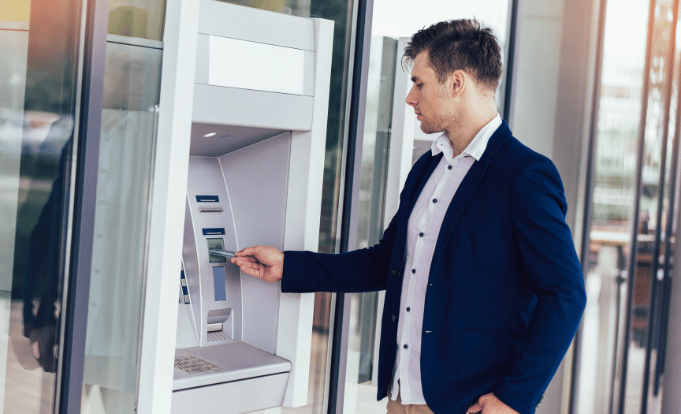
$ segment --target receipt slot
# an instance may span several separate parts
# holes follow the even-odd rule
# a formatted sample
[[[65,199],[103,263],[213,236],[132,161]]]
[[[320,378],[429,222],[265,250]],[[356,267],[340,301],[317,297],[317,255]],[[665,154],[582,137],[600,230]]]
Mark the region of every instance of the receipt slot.
[[[173,385],[172,412],[244,413],[281,406],[301,406],[307,403],[313,306],[312,294],[281,294],[279,283],[267,283],[243,273],[229,261],[234,252],[248,246],[266,244],[282,249],[317,249],[318,239],[333,30],[333,22],[280,14],[209,0],[200,2],[199,28],[196,59],[184,224],[182,256],[177,265],[179,301]]]

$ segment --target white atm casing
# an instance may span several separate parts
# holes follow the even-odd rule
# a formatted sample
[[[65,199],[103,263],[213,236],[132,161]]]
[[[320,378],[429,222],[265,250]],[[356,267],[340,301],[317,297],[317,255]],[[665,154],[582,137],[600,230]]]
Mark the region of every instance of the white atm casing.
[[[200,1],[195,50],[178,39],[176,54],[181,63],[164,58],[164,73],[181,73],[188,57],[194,56],[194,85],[179,77],[162,84],[158,145],[162,147],[163,131],[171,131],[170,140],[191,140],[167,144],[169,148],[184,148],[186,160],[173,164],[171,159],[183,160],[177,152],[169,156],[170,162],[155,169],[154,193],[165,185],[167,200],[172,199],[172,183],[155,178],[166,168],[168,177],[188,169],[184,222],[172,224],[184,227],[181,264],[178,255],[174,275],[168,275],[169,263],[163,260],[163,287],[173,278],[179,291],[175,357],[194,357],[214,367],[200,373],[174,369],[172,412],[198,412],[243,413],[279,406],[307,405],[314,294],[282,294],[278,283],[268,283],[241,273],[232,263],[211,263],[206,239],[222,238],[225,250],[238,250],[251,245],[268,244],[283,250],[317,250],[318,242],[333,33],[333,22],[280,14],[211,0]],[[143,342],[140,376],[140,406],[161,407],[155,396],[145,401],[142,390],[155,388],[144,380],[159,375],[150,371],[151,346]],[[151,220],[150,269],[154,260],[154,224]],[[174,96],[173,108],[164,113],[164,87],[166,96]],[[145,329],[144,340],[164,323],[159,320],[151,320],[153,329]],[[183,107],[191,112],[190,126],[180,122]],[[180,289],[180,264],[185,275],[187,299]],[[193,97],[181,96],[179,90],[193,90]],[[165,242],[162,256],[168,256],[172,248]],[[165,230],[168,238],[177,236],[177,229]],[[192,26],[181,22],[188,17],[180,15],[180,30]],[[155,343],[157,352],[169,352],[163,345]],[[155,313],[145,312],[145,324]],[[191,130],[190,137],[176,132]],[[153,304],[147,291],[147,306]]]

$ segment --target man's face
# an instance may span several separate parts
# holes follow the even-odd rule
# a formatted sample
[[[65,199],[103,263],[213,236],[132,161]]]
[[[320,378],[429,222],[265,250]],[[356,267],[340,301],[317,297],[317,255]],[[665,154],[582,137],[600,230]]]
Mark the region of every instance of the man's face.
[[[449,128],[455,118],[455,112],[453,104],[452,95],[449,86],[450,82],[440,83],[435,70],[431,67],[427,50],[418,54],[414,61],[411,73],[413,84],[411,89],[406,98],[406,103],[414,108],[417,118],[421,123],[421,130],[426,134],[442,132]]]

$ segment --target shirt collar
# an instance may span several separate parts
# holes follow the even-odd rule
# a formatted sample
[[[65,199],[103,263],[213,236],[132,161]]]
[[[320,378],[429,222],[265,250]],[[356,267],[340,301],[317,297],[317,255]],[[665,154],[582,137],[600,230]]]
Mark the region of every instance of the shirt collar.
[[[489,140],[493,134],[501,125],[502,121],[500,116],[498,113],[491,121],[481,128],[460,156],[464,155],[464,154],[472,156],[476,161],[480,159],[485,150]],[[450,141],[444,133],[432,142],[431,149],[432,155],[438,155],[441,151],[445,159],[450,164],[453,160],[453,150]]]

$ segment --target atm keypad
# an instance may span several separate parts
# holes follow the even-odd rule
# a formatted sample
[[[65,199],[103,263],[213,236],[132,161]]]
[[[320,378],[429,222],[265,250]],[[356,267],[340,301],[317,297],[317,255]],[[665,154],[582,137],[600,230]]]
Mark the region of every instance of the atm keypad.
[[[200,358],[190,355],[183,355],[175,357],[175,362],[174,364],[175,368],[179,369],[186,372],[190,374],[199,373],[203,373],[213,371],[219,371],[223,369]]]

